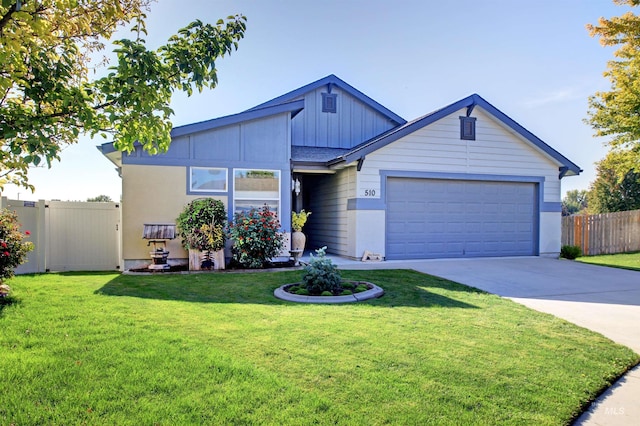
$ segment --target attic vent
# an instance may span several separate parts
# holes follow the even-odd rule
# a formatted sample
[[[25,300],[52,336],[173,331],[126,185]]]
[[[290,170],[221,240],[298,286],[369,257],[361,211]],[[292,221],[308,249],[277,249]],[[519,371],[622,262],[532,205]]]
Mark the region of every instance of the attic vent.
[[[337,94],[327,93],[322,93],[322,112],[332,113],[336,113],[337,111]]]
[[[460,116],[460,138],[463,140],[476,140],[476,117],[470,117]]]

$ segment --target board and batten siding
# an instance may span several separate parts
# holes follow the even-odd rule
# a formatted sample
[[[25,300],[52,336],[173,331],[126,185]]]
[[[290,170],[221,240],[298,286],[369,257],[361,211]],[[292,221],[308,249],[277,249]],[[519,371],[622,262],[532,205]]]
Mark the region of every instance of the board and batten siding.
[[[322,112],[322,93],[327,93],[326,86],[310,92],[304,96],[305,108],[292,119],[292,144],[300,146],[339,148],[351,148],[392,128],[393,124],[388,118],[336,86],[332,87],[331,93],[337,95],[336,100],[337,107],[335,113]]]
[[[477,117],[476,128],[476,140],[460,140],[459,116],[465,115],[465,110],[461,110],[402,138],[368,155],[358,176],[358,197],[365,197],[365,190],[374,189],[379,197],[380,191],[380,170],[400,170],[405,171],[516,176],[533,176],[545,178],[543,198],[543,202],[560,202],[560,181],[558,177],[558,165],[525,141],[519,136],[500,125],[480,108],[475,108],[473,116]]]
[[[313,178],[312,195],[307,209],[313,213],[304,229],[305,234],[309,236],[309,241],[306,249],[312,251],[327,245],[327,252],[345,256],[349,256],[349,246],[351,238],[347,215],[347,200],[355,196],[356,173],[355,168],[350,167],[342,170],[332,175],[320,175]]]

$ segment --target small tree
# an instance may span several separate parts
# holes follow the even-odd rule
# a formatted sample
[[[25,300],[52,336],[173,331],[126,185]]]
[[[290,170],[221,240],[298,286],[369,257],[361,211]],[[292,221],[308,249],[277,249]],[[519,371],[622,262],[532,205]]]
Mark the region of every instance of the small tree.
[[[588,195],[588,211],[593,214],[624,211],[640,209],[640,174],[633,169],[622,169],[623,160],[627,157],[626,151],[610,151],[604,159],[596,163],[597,178],[591,183]]]
[[[586,210],[588,205],[587,198],[588,194],[588,190],[571,190],[567,192],[565,197],[562,201],[562,215],[567,216],[580,213]]]
[[[14,276],[16,267],[27,261],[27,253],[33,250],[33,243],[27,241],[23,241],[24,237],[29,235],[29,230],[23,234],[20,229],[16,212],[3,209],[0,212],[0,287],[0,297],[5,297],[8,293],[10,289],[3,281]]]
[[[270,211],[268,206],[264,205],[261,209],[252,209],[248,212],[244,212],[236,213],[233,223],[229,227],[229,237],[234,240],[234,245],[232,251],[233,259],[241,266],[247,268],[264,268],[270,260],[278,255],[284,244],[284,238],[280,230],[280,225],[275,213]]]

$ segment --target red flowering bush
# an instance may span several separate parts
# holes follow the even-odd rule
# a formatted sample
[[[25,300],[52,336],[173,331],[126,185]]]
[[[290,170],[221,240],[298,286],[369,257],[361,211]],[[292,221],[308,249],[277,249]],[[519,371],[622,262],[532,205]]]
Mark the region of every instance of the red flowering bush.
[[[28,230],[24,234],[20,232],[17,216],[15,212],[4,209],[0,211],[0,285],[4,279],[14,276],[14,269],[21,264],[27,261],[26,257],[28,252],[34,249],[33,243],[22,241],[25,236],[30,234]],[[0,290],[0,297],[7,295],[8,291]]]
[[[265,267],[269,260],[278,255],[284,244],[284,237],[280,231],[280,225],[275,213],[270,211],[268,206],[266,205],[259,209],[252,209],[248,212],[236,213],[233,221],[229,227],[229,237],[234,240],[234,245],[232,251],[233,260],[237,262],[240,266],[247,268],[261,268]]]

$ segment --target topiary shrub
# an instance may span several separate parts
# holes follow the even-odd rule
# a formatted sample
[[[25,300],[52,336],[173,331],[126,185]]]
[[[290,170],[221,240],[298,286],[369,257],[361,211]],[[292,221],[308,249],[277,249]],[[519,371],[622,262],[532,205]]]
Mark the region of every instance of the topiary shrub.
[[[304,269],[305,271],[302,280],[302,285],[312,294],[321,294],[324,292],[334,293],[338,294],[342,291],[340,274],[337,268],[326,255],[326,246],[316,250],[316,256],[311,255],[311,259]]]
[[[572,260],[582,255],[582,251],[580,247],[579,246],[571,245],[562,245],[560,253],[560,257]]]
[[[275,213],[270,211],[268,206],[264,205],[261,209],[252,209],[248,212],[244,212],[236,213],[234,220],[229,227],[229,237],[234,240],[234,245],[232,250],[233,260],[238,263],[241,267],[248,268],[264,268],[270,260],[278,255],[284,244],[284,237],[280,230],[280,225]]]

